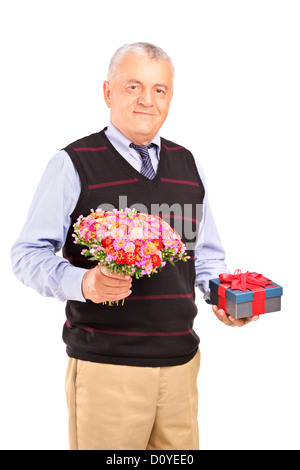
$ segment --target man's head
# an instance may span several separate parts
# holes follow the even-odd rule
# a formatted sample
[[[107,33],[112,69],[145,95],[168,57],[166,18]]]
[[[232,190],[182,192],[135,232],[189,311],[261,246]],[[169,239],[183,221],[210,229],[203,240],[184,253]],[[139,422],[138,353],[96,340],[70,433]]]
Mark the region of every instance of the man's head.
[[[151,44],[145,43],[137,43],[121,47],[115,54],[110,63],[107,80],[103,84],[105,102],[111,110],[111,120],[114,126],[135,143],[141,145],[147,145],[158,132],[167,117],[173,94],[174,69],[171,60],[163,50]]]

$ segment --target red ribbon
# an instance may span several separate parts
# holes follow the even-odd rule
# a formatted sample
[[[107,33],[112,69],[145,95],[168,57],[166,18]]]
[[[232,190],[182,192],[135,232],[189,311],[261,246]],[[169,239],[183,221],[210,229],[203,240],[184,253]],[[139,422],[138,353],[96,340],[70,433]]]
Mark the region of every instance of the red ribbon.
[[[248,289],[253,292],[252,313],[253,316],[259,315],[265,313],[265,300],[266,296],[264,288],[272,283],[270,280],[260,274],[247,271],[246,273],[241,273],[241,270],[236,270],[234,274],[223,273],[218,276],[221,281],[218,289],[219,301],[219,308],[224,310],[226,313],[226,291],[229,287],[232,290],[240,290],[244,292]]]

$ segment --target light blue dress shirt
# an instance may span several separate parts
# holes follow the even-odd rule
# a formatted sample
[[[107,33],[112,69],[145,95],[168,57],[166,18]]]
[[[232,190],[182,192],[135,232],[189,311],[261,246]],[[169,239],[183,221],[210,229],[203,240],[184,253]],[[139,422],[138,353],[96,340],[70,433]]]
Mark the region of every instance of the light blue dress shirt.
[[[58,255],[65,243],[66,237],[71,224],[71,215],[75,208],[81,191],[81,183],[77,172],[68,154],[63,150],[55,155],[49,163],[42,177],[35,194],[24,226],[11,251],[11,256],[13,271],[19,280],[26,285],[31,287],[43,296],[54,297],[62,301],[73,300],[85,302],[81,287],[85,269],[72,266],[69,261]],[[203,171],[199,162],[195,159],[199,175],[205,187],[205,197],[203,203],[203,216],[195,249],[196,284],[204,294],[204,300],[209,299],[209,279],[218,277],[221,272],[229,272],[225,262],[225,255],[208,202],[207,191]],[[107,137],[116,149],[136,170],[141,171],[141,157],[135,149],[129,147],[131,141],[109,122],[106,132]],[[152,141],[155,145],[149,152],[155,172],[158,166],[161,141],[158,133]]]

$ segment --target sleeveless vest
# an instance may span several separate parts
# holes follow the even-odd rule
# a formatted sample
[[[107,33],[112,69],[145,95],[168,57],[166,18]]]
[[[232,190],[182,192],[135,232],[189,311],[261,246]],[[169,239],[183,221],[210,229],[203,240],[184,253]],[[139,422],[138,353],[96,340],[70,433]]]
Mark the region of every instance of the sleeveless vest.
[[[194,246],[202,216],[201,210],[204,196],[204,189],[192,154],[184,148],[172,142],[162,138],[159,164],[155,178],[151,181],[138,172],[120,155],[107,138],[104,130],[83,138],[65,147],[79,175],[81,183],[81,192],[76,208],[71,216],[72,221],[63,250],[63,255],[72,265],[89,269],[96,265],[80,254],[84,247],[74,244],[73,225],[80,215],[86,216],[94,209],[101,208],[105,210],[134,208],[138,211],[160,216],[178,232],[186,246],[190,247],[186,252],[192,257],[186,262],[179,261],[173,266],[169,261],[159,273],[137,279],[133,278],[131,295],[118,305],[96,304],[88,300],[86,302],[68,301],[66,305],[66,321],[63,331],[63,339],[67,346],[67,354],[71,357],[88,361],[123,365],[157,367],[183,364],[192,359],[198,350],[199,339],[193,329],[193,322],[198,310],[195,301],[195,277]]]

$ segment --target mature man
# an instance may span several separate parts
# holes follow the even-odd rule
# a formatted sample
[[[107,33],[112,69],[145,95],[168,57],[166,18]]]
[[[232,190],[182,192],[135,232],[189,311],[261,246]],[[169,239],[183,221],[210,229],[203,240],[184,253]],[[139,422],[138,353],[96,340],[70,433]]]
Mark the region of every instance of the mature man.
[[[173,65],[166,53],[158,47],[144,42],[121,47],[112,58],[107,79],[104,83],[104,99],[111,112],[109,126],[103,130],[72,143],[59,152],[50,162],[35,195],[26,224],[12,250],[13,269],[19,279],[45,296],[53,296],[67,303],[63,336],[69,358],[66,387],[69,415],[70,449],[199,449],[197,418],[197,376],[200,362],[199,339],[192,326],[197,312],[195,301],[195,285],[201,289],[207,301],[209,295],[208,280],[228,270],[224,260],[224,254],[209,206],[202,169],[190,152],[183,147],[159,137],[159,130],[167,117],[173,94]],[[159,274],[134,280],[127,275],[115,275],[85,259],[81,254],[81,247],[72,243],[73,224],[80,215],[87,215],[91,208],[103,208],[107,204],[118,209],[125,199],[127,208],[141,205],[151,212],[152,207],[169,208],[179,207],[182,211],[167,214],[169,223],[191,221],[191,229],[188,234],[183,230],[181,234],[191,257],[189,261],[166,266]],[[241,326],[251,320],[235,320],[213,305],[214,314],[227,325]],[[124,306],[109,305],[104,302],[124,299]],[[55,255],[63,247],[63,258]]]

